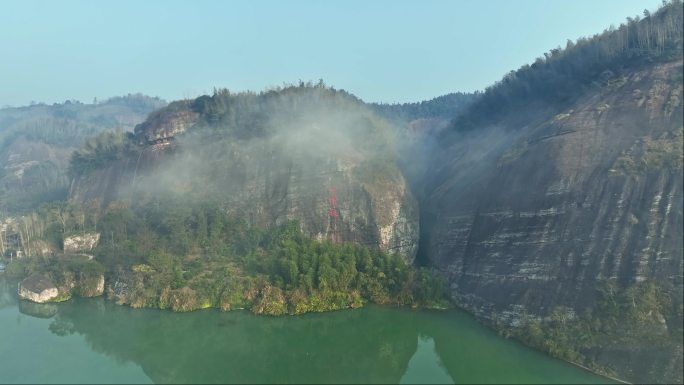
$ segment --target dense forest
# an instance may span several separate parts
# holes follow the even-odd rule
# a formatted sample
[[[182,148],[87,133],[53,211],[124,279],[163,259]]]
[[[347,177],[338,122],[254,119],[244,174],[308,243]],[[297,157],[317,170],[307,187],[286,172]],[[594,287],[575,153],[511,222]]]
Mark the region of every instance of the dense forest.
[[[409,103],[398,103],[392,104],[376,103],[370,104],[384,116],[389,119],[409,122],[423,118],[437,118],[449,120],[466,110],[468,106],[479,94],[478,92],[474,93],[467,93],[457,92],[444,95],[425,101]]]
[[[189,204],[185,200],[169,198],[156,200],[143,204],[112,202],[102,215],[79,205],[61,204],[43,205],[32,217],[25,217],[26,238],[40,238],[59,248],[64,236],[97,231],[102,234],[101,244],[94,250],[95,260],[87,261],[77,256],[64,256],[20,259],[8,265],[8,273],[16,278],[37,274],[48,274],[59,286],[67,273],[93,281],[93,275],[106,272],[107,280],[113,283],[108,292],[109,297],[117,302],[135,307],[150,307],[183,311],[212,307],[228,310],[232,308],[248,308],[259,314],[299,314],[312,311],[323,311],[362,306],[367,301],[383,304],[440,307],[447,306],[444,281],[426,269],[418,269],[407,264],[401,256],[363,245],[314,240],[302,233],[296,221],[268,229],[249,226],[242,218],[229,214],[216,203]]]
[[[626,22],[616,28],[612,26],[601,33],[590,37],[583,37],[575,41],[568,40],[565,48],[557,47],[538,58],[531,64],[510,72],[479,95],[469,108],[452,122],[452,130],[465,131],[491,124],[512,111],[520,110],[534,113],[535,107],[554,105],[560,109],[590,89],[621,81],[621,72],[626,68],[674,59],[682,55],[683,29],[682,0],[674,0],[670,2],[663,1],[663,6],[652,14],[646,9],[641,17],[629,17]],[[522,113],[518,118],[522,122],[528,117]]]
[[[194,148],[202,147],[203,152],[210,148],[219,152],[209,157],[217,156],[240,141],[244,144],[254,139],[282,136],[285,143],[300,140],[312,152],[336,155],[348,151],[347,142],[333,143],[332,140],[350,138],[360,151],[373,151],[380,157],[391,160],[397,156],[393,142],[396,129],[378,116],[359,99],[343,90],[337,90],[319,81],[318,83],[306,82],[275,88],[260,92],[232,92],[227,89],[215,89],[212,95],[204,95],[192,100],[175,101],[165,108],[155,111],[147,120],[136,127],[134,135],[112,132],[104,132],[87,140],[84,145],[73,154],[70,166],[74,176],[98,168],[114,159],[138,153],[154,139],[148,137],[149,133],[175,119],[188,119],[187,127],[183,129],[182,135],[163,134]],[[355,113],[348,113],[351,108]]]

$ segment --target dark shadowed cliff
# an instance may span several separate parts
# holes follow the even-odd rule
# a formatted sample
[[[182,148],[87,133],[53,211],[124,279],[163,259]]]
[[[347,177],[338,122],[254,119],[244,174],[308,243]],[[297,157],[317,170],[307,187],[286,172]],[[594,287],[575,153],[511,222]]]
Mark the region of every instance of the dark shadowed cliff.
[[[419,258],[448,274],[454,302],[504,330],[559,357],[592,366],[631,381],[682,381],[682,181],[682,3],[674,2],[645,19],[599,35],[514,72],[484,94],[442,134],[439,155],[432,162],[434,173],[422,180],[424,188],[421,203],[421,248]]]

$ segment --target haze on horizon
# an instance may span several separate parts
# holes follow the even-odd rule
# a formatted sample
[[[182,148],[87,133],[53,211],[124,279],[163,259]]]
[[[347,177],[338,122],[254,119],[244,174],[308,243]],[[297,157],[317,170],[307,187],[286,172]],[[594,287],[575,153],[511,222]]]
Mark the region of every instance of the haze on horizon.
[[[327,84],[346,90],[369,102],[406,102],[424,100],[455,91],[470,92],[483,89],[505,75],[567,41],[601,32],[609,25],[618,25],[629,16],[641,15],[644,9],[654,10],[661,2],[657,0],[604,0],[436,1],[288,1],[154,1],[136,2],[128,0],[113,2],[69,1],[3,1],[0,5],[0,49],[4,53],[0,65],[0,106],[20,106],[35,102],[53,103],[73,98],[85,102],[133,92],[140,92],[170,100],[194,97],[211,91],[213,87],[226,87],[232,90],[259,90],[301,80],[324,79]]]

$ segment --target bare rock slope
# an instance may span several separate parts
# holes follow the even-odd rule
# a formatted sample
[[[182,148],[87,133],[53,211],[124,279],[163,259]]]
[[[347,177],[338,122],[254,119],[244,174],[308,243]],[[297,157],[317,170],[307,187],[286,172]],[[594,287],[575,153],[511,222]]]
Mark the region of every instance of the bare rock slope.
[[[538,113],[514,128],[506,122],[516,120],[513,115],[496,124],[463,134],[448,150],[449,156],[425,202],[421,215],[425,218],[421,252],[450,277],[452,297],[458,305],[494,323],[516,326],[527,316],[546,317],[562,305],[574,315],[592,309],[598,299],[600,285],[609,281],[624,288],[643,281],[657,282],[671,288],[673,311],[663,308],[661,317],[667,328],[676,329],[681,320],[683,198],[682,193],[682,60],[644,67],[608,80],[600,90],[586,94],[559,114]],[[587,351],[599,364],[611,368],[624,378],[641,381],[681,379],[681,334],[678,351],[664,351],[655,345],[630,346],[619,342]],[[650,369],[658,367],[660,373],[649,373]]]

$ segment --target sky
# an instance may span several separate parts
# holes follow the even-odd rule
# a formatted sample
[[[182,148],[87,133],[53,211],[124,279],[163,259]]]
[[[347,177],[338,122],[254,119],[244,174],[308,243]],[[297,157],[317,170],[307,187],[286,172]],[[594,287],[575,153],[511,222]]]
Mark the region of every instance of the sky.
[[[323,79],[327,85],[346,90],[369,102],[407,102],[425,100],[452,92],[470,92],[483,89],[503,76],[571,39],[592,35],[642,13],[644,9],[656,10],[661,0],[327,0],[252,0],[248,1],[188,0],[102,0],[70,1],[0,0],[0,106],[20,106],[35,102],[53,103],[73,99],[89,103],[97,99],[137,92],[170,100],[193,97],[212,92],[214,87],[224,87],[233,91],[252,90],[257,91],[296,82]]]

